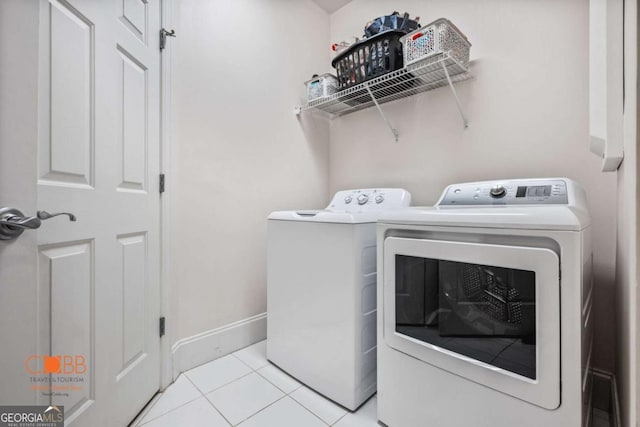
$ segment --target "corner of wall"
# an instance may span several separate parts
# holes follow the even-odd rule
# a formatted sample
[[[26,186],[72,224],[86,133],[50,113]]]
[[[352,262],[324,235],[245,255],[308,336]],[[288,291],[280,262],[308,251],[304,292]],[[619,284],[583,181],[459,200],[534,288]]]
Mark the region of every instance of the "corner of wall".
[[[638,82],[638,24],[639,20],[637,4],[634,0],[625,0],[625,32],[624,36],[625,50],[624,55],[625,61],[624,150],[624,160],[618,172],[617,229],[616,260],[616,370],[617,388],[620,406],[620,414],[623,427],[636,427],[640,400],[638,376],[639,368],[638,330],[637,326],[640,321],[638,314],[639,295],[637,289],[639,281],[637,242],[639,237],[638,220],[638,160],[637,139],[640,123],[637,118]]]
[[[260,341],[266,339],[266,327],[267,317],[265,312],[261,314],[183,339],[179,340],[172,346],[173,376],[174,380],[183,372],[236,351]]]

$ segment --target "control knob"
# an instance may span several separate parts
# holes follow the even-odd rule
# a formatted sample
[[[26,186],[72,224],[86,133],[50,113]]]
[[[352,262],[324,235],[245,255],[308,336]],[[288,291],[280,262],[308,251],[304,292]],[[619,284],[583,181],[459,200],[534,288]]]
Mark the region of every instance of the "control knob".
[[[491,197],[496,198],[500,198],[505,196],[506,194],[506,190],[504,186],[500,184],[496,184],[490,189],[490,193]]]
[[[352,197],[350,196],[346,196],[344,200],[345,204],[347,204],[351,203],[352,199]]]
[[[384,200],[384,196],[380,194],[375,197],[375,202],[378,204],[382,203]]]
[[[369,198],[368,195],[364,194],[362,194],[358,196],[357,200],[359,205],[363,205],[366,204]]]

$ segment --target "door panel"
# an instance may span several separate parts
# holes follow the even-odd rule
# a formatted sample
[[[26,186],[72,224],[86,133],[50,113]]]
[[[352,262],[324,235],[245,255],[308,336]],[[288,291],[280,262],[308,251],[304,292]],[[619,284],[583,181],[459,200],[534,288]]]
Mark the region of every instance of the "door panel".
[[[117,1],[119,9],[119,18],[123,25],[128,29],[143,42],[146,40],[146,34],[147,10],[146,6],[142,1],[134,0],[120,0],[122,1]]]
[[[49,302],[50,311],[43,310],[50,322],[45,322],[47,329],[43,338],[43,347],[51,350],[44,354],[61,355],[61,368],[63,372],[78,364],[79,370],[74,370],[73,377],[83,377],[82,387],[56,397],[56,403],[65,406],[65,413],[70,414],[82,407],[90,407],[95,397],[93,392],[94,380],[93,369],[87,365],[87,361],[92,361],[95,357],[92,344],[95,306],[93,302],[94,287],[93,250],[93,242],[89,240],[62,244],[46,245],[40,248],[40,289],[44,289],[43,302]],[[63,307],[74,307],[71,317]],[[48,404],[50,399],[40,398],[41,404]]]
[[[42,0],[40,68],[40,92],[43,103],[40,110],[38,209],[54,212],[62,211],[77,214],[76,223],[60,218],[44,222],[38,233],[38,243],[41,250],[39,270],[50,274],[40,274],[39,312],[50,314],[51,324],[40,327],[39,344],[53,353],[86,359],[87,377],[80,389],[67,395],[54,393],[50,403],[64,406],[69,426],[118,426],[127,424],[159,388],[160,368],[160,340],[157,326],[159,317],[160,199],[157,187],[159,173],[160,79],[160,54],[157,43],[160,24],[160,1],[78,0]]]
[[[79,11],[67,3],[52,2],[48,6],[48,19],[45,23],[42,36],[51,42],[41,46],[43,57],[48,57],[48,61],[42,61],[40,65],[46,67],[50,86],[46,93],[41,91],[48,115],[39,117],[47,122],[49,138],[41,139],[40,156],[40,178],[51,183],[72,184],[86,186],[93,186],[93,178],[94,110],[93,84],[94,86],[93,59],[95,54],[94,35],[94,24]]]
[[[147,97],[147,68],[137,59],[122,47],[118,45],[118,50],[121,56],[122,73],[121,78],[122,83],[119,115],[122,119],[121,132],[122,138],[120,148],[122,150],[120,167],[122,171],[121,181],[118,190],[135,190],[142,191],[146,190],[147,158],[147,151],[146,118],[148,114],[146,101]]]
[[[123,375],[124,371],[139,361],[144,354],[146,349],[145,336],[145,288],[147,284],[147,260],[146,255],[147,251],[145,234],[119,236],[118,240],[121,246],[122,272],[122,299],[123,303],[122,312],[122,369],[119,375]]]

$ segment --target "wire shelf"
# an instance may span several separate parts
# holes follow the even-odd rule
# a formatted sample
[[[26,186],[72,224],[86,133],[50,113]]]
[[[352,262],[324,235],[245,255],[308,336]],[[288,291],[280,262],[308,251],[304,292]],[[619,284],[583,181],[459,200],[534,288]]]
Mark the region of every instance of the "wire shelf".
[[[373,106],[396,100],[441,87],[472,78],[472,75],[467,68],[446,53],[439,55],[433,56],[411,64],[405,67],[341,91],[328,97],[314,100],[300,107],[299,112],[311,110],[320,110],[338,116],[347,114]]]

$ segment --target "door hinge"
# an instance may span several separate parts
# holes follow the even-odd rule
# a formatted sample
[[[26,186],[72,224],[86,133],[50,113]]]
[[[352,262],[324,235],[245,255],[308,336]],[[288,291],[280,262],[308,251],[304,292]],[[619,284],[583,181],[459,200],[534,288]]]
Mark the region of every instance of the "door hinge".
[[[176,37],[175,30],[167,31],[166,29],[162,28],[160,31],[160,37],[159,46],[160,50],[164,50],[166,46],[166,43],[167,37]]]
[[[159,179],[159,191],[161,194],[165,192],[165,174],[160,174]]]
[[[162,337],[165,335],[165,318],[164,316],[159,318],[159,336]]]

